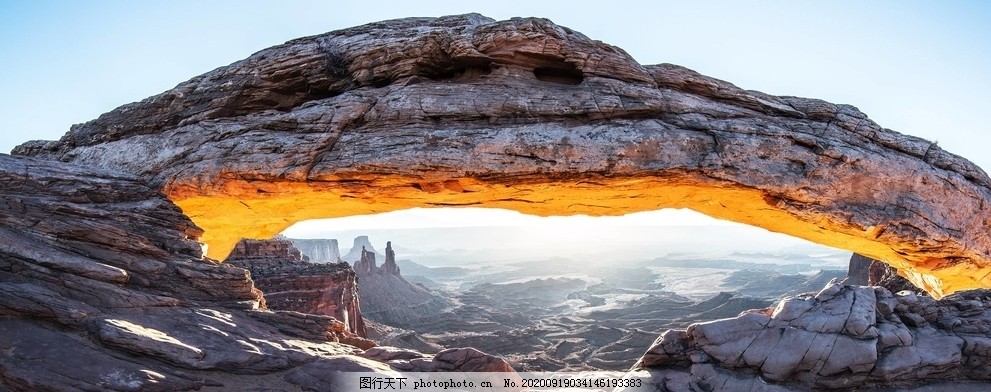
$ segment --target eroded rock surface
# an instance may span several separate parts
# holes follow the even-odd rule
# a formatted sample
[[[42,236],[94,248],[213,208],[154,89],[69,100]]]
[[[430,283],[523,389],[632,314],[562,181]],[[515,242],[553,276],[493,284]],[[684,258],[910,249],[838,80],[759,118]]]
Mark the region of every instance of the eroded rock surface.
[[[984,290],[962,292],[937,300],[910,292],[894,295],[884,287],[852,286],[831,283],[817,293],[783,299],[775,308],[746,312],[735,318],[695,324],[684,330],[673,329],[663,333],[635,367],[649,373],[662,389],[725,391],[754,390],[804,390],[810,387],[826,389],[923,387],[927,383],[948,381],[980,384],[983,389],[991,382],[991,354],[988,335],[991,331],[991,292]]]
[[[981,213],[991,199],[991,180],[980,168],[929,141],[884,129],[852,106],[746,90],[673,64],[641,65],[621,50],[542,19],[494,20],[474,14],[439,18],[414,18],[381,22],[294,40],[184,82],[167,92],[122,107],[75,127],[58,142],[29,142],[14,152],[121,169],[147,178],[184,209],[205,232],[211,256],[223,259],[241,237],[269,238],[295,221],[430,206],[488,206],[542,215],[613,215],[678,206],[854,251],[892,264],[919,286],[938,297],[959,290],[991,286],[991,216]]]
[[[0,391],[56,391],[101,390],[124,391],[245,390],[245,381],[276,390],[327,389],[303,377],[289,377],[310,368],[347,369],[364,363],[363,350],[348,343],[353,336],[342,322],[329,316],[262,309],[264,301],[245,269],[202,258],[198,237],[202,231],[160,192],[129,174],[59,162],[0,154],[0,283]],[[449,355],[425,357],[425,367],[475,369],[479,362],[498,363],[499,359],[481,354],[476,361],[453,362]],[[388,369],[398,369],[387,362],[374,362]]]
[[[363,337],[367,337],[360,304],[356,274],[348,263],[313,263],[303,260],[303,256],[290,240],[284,239],[254,240],[243,238],[225,261],[233,265],[249,270],[256,286],[265,293],[266,304],[271,309],[331,316],[344,323],[347,331]],[[368,343],[356,344],[364,348],[368,347]]]

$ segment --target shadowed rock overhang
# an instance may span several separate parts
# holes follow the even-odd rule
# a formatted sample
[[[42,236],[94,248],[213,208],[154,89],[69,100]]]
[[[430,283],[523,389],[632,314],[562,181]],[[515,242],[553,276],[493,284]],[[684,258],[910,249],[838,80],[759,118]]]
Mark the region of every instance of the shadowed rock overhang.
[[[475,15],[386,21],[290,41],[192,79],[167,92],[119,108],[74,128],[58,142],[28,142],[14,152],[125,170],[151,180],[203,229],[209,256],[222,260],[241,237],[268,238],[300,220],[373,213],[425,206],[478,206],[504,208],[537,215],[616,215],[672,207],[685,208],[863,254],[890,263],[913,282],[938,297],[957,290],[991,286],[991,224],[984,205],[991,197],[991,181],[980,168],[928,141],[884,129],[852,106],[748,91],[673,64],[641,65],[621,50],[540,18],[499,21]]]

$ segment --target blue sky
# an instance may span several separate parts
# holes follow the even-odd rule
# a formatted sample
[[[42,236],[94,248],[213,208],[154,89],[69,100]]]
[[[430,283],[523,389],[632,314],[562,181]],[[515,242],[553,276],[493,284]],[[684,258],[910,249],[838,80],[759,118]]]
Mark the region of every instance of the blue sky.
[[[583,2],[500,2],[444,1],[433,2],[227,1],[190,1],[146,2],[124,1],[0,1],[0,151],[6,151],[24,140],[58,138],[74,123],[84,122],[117,106],[156,94],[192,77],[290,39],[383,19],[477,12],[499,19],[517,16],[541,16],[627,50],[643,64],[667,62],[683,65],[746,88],[776,94],[814,97],[857,106],[882,125],[900,132],[938,140],[945,149],[968,157],[986,168],[991,167],[991,154],[985,153],[989,130],[984,118],[991,100],[991,2],[973,1],[830,1],[599,2],[594,7]]]
[[[979,1],[704,1],[585,2],[569,1],[482,2],[465,1],[404,2],[258,1],[0,1],[0,151],[7,152],[17,144],[30,139],[57,139],[74,123],[84,122],[120,105],[154,95],[196,75],[241,59],[260,49],[299,37],[384,19],[477,12],[498,19],[520,16],[542,16],[624,49],[643,64],[666,62],[680,64],[742,87],[774,94],[812,97],[855,105],[884,127],[938,141],[944,149],[965,156],[988,170],[991,166],[987,117],[991,104],[991,2]]]

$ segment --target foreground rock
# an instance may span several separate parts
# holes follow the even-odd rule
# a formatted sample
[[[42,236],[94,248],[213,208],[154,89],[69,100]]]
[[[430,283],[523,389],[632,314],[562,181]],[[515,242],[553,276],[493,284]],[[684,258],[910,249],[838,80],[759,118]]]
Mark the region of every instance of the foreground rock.
[[[263,309],[264,299],[252,283],[247,270],[201,258],[200,230],[158,191],[128,174],[83,166],[0,154],[0,243],[0,391],[70,391],[81,390],[144,391],[178,391],[200,389],[243,390],[247,379],[253,389],[262,386],[274,390],[326,389],[304,378],[289,376],[312,368],[342,370],[362,366],[364,351],[345,342],[354,336],[334,317]],[[452,362],[451,355],[424,357],[417,369],[477,368],[479,363],[491,363],[493,368],[502,360],[473,352],[464,355],[476,361]],[[386,360],[373,369],[405,369],[409,364]]]
[[[290,240],[283,239],[257,240],[243,239],[235,248],[225,262],[249,270],[256,286],[265,293],[266,303],[270,309],[331,316],[344,323],[347,331],[363,337],[367,337],[358,294],[358,287],[354,270],[346,263],[313,263],[303,260],[303,256]],[[371,347],[370,342],[354,341],[350,343],[363,348]]]
[[[991,292],[984,290],[963,292],[938,300],[908,292],[893,295],[884,287],[847,286],[832,282],[819,292],[785,299],[774,308],[746,312],[735,318],[690,325],[686,330],[672,329],[663,334],[646,353],[635,368],[642,374],[647,372],[662,389],[724,391],[755,390],[805,390],[810,387],[826,389],[875,388],[921,388],[928,383],[943,382],[981,383],[977,388],[988,388],[991,383]]]
[[[991,286],[991,218],[973,214],[991,203],[991,180],[980,168],[929,141],[884,129],[852,106],[755,92],[671,64],[641,65],[621,50],[540,18],[497,21],[476,14],[438,18],[414,18],[382,22],[294,40],[184,82],[166,92],[117,109],[74,128],[58,142],[31,142],[16,148],[15,153],[123,169],[151,180],[203,227],[211,256],[223,259],[240,238],[269,238],[299,220],[391,211],[403,208],[464,205],[505,208],[538,215],[615,215],[679,206],[854,251],[894,265],[914,283],[938,297],[959,290]]]

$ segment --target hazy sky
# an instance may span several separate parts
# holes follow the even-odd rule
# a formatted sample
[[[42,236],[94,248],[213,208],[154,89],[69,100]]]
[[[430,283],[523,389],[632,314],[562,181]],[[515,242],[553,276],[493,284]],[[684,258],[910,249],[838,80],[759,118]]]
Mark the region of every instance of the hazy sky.
[[[478,12],[497,19],[519,16],[541,16],[623,49],[644,64],[667,62],[685,66],[743,87],[773,94],[812,97],[857,106],[882,126],[939,142],[944,149],[969,158],[987,170],[991,168],[987,116],[991,98],[991,2],[981,1],[743,1],[621,2],[540,1],[510,2],[439,1],[365,2],[297,1],[24,1],[0,0],[0,152],[29,139],[57,139],[74,123],[84,122],[120,105],[162,92],[189,78],[240,59],[266,47],[299,37],[384,19]]]

